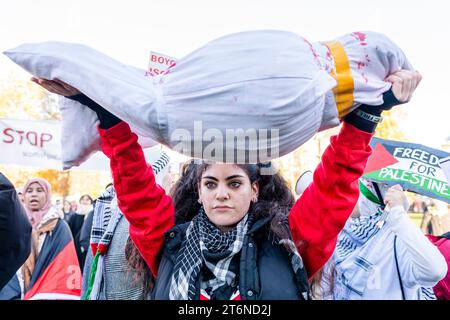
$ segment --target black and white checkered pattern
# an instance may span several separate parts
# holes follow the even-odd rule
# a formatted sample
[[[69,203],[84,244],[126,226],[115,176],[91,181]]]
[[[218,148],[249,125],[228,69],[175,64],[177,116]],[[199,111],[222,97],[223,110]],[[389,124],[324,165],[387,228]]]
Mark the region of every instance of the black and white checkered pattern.
[[[122,216],[122,214],[116,203],[116,196],[114,188],[111,186],[105,190],[101,196],[97,199],[94,207],[93,224],[91,232],[91,244],[103,245],[107,247],[110,243],[114,233],[114,229]]]
[[[169,296],[171,300],[193,300],[196,296],[196,291],[195,284],[201,270],[203,260],[207,268],[214,274],[214,278],[203,284],[202,287],[206,287],[211,288],[211,292],[224,285],[230,285],[236,276],[237,270],[230,270],[230,264],[234,256],[241,251],[244,237],[251,222],[250,215],[246,215],[236,227],[226,233],[222,233],[210,222],[202,208],[199,213],[191,222],[187,230],[185,239],[183,243],[175,265],[174,272],[172,276]]]
[[[161,152],[161,155],[159,159],[153,163],[152,164],[152,169],[156,177],[162,170],[163,170],[168,167],[170,160],[169,156],[164,152]]]

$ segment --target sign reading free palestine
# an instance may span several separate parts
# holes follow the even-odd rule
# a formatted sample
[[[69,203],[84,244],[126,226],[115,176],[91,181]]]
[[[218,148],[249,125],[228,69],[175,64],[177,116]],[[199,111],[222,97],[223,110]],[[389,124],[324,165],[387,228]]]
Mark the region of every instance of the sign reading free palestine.
[[[386,183],[390,185],[400,184],[404,190],[410,191],[450,203],[450,186],[446,176],[444,162],[450,155],[450,153],[428,147],[418,144],[389,140],[377,138],[373,138],[371,142],[373,152],[367,163],[363,177],[378,182]]]

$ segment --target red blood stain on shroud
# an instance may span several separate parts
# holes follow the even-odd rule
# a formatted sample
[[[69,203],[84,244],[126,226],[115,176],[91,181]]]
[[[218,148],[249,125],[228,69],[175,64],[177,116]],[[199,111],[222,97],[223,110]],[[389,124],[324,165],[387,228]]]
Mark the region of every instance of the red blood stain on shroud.
[[[313,55],[314,58],[319,67],[322,67],[319,58],[318,54],[316,53],[311,43],[309,42],[305,39],[303,39],[305,43],[309,46],[310,50]]]
[[[365,81],[365,83],[368,83],[369,80],[368,80],[367,76],[363,73],[361,73],[361,75]]]
[[[354,35],[356,39],[360,41],[362,45],[367,45],[367,43],[363,43],[366,39],[366,35],[363,33],[359,32],[355,32],[351,34]]]
[[[363,62],[358,62],[357,65],[358,69],[362,69],[367,66],[367,64]]]
[[[326,58],[328,61],[332,61],[332,56],[329,50],[330,49],[327,49]]]

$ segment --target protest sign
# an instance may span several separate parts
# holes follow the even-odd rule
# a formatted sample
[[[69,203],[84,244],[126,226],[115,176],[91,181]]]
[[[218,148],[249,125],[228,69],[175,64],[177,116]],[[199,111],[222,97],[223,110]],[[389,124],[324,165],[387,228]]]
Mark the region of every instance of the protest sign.
[[[447,179],[447,181],[450,185],[450,157],[448,157],[440,160],[440,164],[443,171]]]
[[[151,76],[156,76],[164,73],[170,68],[176,65],[176,59],[172,57],[160,53],[154,52],[152,51],[150,54],[149,65],[147,74]]]
[[[0,118],[0,163],[5,164],[12,164],[24,166],[32,166],[41,168],[62,170],[61,122],[52,120],[40,120],[42,121],[9,119]],[[98,152],[85,162],[79,166],[71,169],[88,170],[110,170],[109,160],[102,152]],[[152,148],[144,149],[144,154],[147,159],[151,159]]]
[[[368,162],[364,173],[364,177],[377,182],[382,182],[390,185],[399,184],[406,190],[414,192],[450,203],[450,188],[449,183],[441,166],[440,160],[449,157],[450,153],[428,147],[418,144],[388,140],[377,138],[373,138],[371,142],[373,153]]]
[[[47,168],[61,168],[60,125],[58,121],[40,121],[24,120],[0,119],[0,163],[13,164],[31,166],[41,166]]]

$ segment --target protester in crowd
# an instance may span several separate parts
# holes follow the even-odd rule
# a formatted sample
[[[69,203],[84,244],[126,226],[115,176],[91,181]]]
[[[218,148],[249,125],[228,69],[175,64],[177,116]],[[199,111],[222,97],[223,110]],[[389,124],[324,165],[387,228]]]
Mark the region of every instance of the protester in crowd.
[[[426,209],[426,206],[425,201],[422,200],[422,196],[417,194],[414,197],[413,201],[408,211],[414,213],[424,213]]]
[[[17,188],[16,191],[18,197],[21,202],[22,204],[24,200],[23,199],[23,188]]]
[[[78,204],[76,200],[72,200],[70,203],[70,211],[75,212],[79,211],[78,210]]]
[[[30,254],[31,246],[31,225],[27,217],[20,200],[11,182],[0,172],[0,299],[4,299],[8,294],[2,290],[2,289],[14,275]]]
[[[424,202],[424,208],[423,215],[421,223],[421,229],[423,233],[428,234],[435,234],[433,230],[436,230],[437,224],[436,209],[434,201],[431,200],[433,199],[426,199]]]
[[[89,250],[90,246],[90,240],[91,232],[93,221],[94,210],[93,210],[87,214],[80,231],[79,236],[79,242],[80,250],[87,255],[87,251]],[[93,208],[95,208],[95,205],[97,200],[95,200],[93,204]],[[82,269],[84,268],[84,265],[81,265]]]
[[[29,179],[24,188],[24,204],[27,215],[33,228],[31,253],[19,272],[8,284],[17,292],[16,296],[21,296],[25,299],[80,299],[81,274],[70,229],[62,218],[62,212],[51,205],[51,186],[45,179],[39,178]]]
[[[87,251],[90,247],[91,229],[92,231],[93,220],[94,210],[90,211],[92,212],[89,212],[84,220],[80,233],[79,242],[80,242],[80,246],[83,250]],[[109,187],[114,185],[110,182],[105,188],[105,190],[109,188]],[[94,200],[93,203],[93,208],[95,208],[96,200]]]
[[[86,255],[86,248],[82,247],[80,243],[80,235],[83,224],[88,214],[93,211],[93,200],[90,195],[85,194],[80,197],[79,202],[79,206],[78,204],[77,210],[70,218],[68,222],[74,241],[80,266],[83,268]]]
[[[70,219],[70,218],[75,212],[71,210],[71,204],[68,200],[64,200],[63,204],[63,208],[64,220],[68,223]]]
[[[115,191],[111,184],[97,200],[95,205],[91,241],[92,250],[88,251],[83,275],[82,298],[92,300],[115,300],[119,299],[128,300],[140,300],[149,299],[153,280],[151,272],[130,237],[129,232],[130,225],[124,217],[117,204],[117,199]],[[147,152],[156,180],[164,189],[168,193],[172,185],[169,170],[170,158],[157,145]]]
[[[440,281],[437,285],[432,288],[438,300],[450,300],[450,231],[439,236],[427,235],[428,239],[435,245],[444,257],[446,261],[448,270],[445,278]]]
[[[410,219],[407,214],[409,206],[407,198],[401,187],[397,185],[391,187],[360,178],[360,196],[357,204],[350,218],[339,236],[335,251],[330,261],[324,270],[323,281],[325,298],[341,300],[365,299],[376,300],[382,299],[391,300],[427,300],[436,298],[432,289],[447,273],[447,266],[444,258],[437,248],[429,241],[421,231]]]
[[[174,190],[174,202],[156,182],[151,167],[147,165],[141,148],[127,124],[88,98],[82,97],[88,107],[96,112],[100,120],[100,133],[103,152],[109,157],[120,209],[130,223],[130,235],[156,279],[152,295],[155,299],[307,299],[309,295],[308,281],[331,256],[338,235],[352,211],[359,196],[357,180],[361,176],[371,149],[369,143],[381,113],[385,107],[363,106],[346,116],[340,134],[333,137],[314,175],[314,181],[294,204],[294,198],[280,174],[260,174],[266,165],[207,163],[197,164],[183,175]],[[403,102],[409,100],[420,79],[418,73],[403,71],[390,78],[393,83],[391,96],[396,96]],[[79,93],[76,89],[58,81],[37,81],[52,92],[68,96]]]
[[[83,223],[83,225],[80,232],[79,242],[82,249],[82,250],[87,251],[90,247],[91,232],[93,223],[93,219],[94,211],[93,209],[86,217]],[[105,190],[114,185],[110,182],[105,188]],[[93,203],[93,207],[95,207],[96,199]]]

